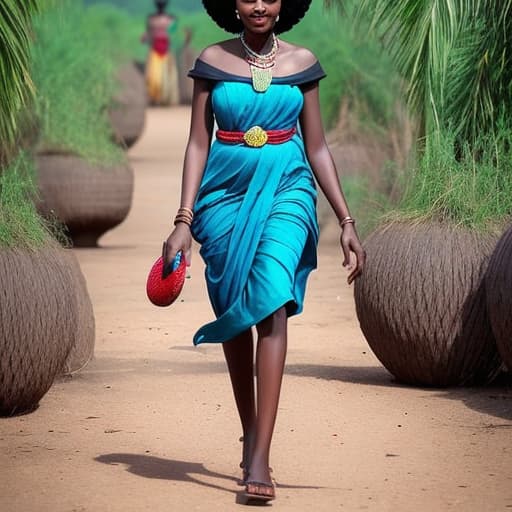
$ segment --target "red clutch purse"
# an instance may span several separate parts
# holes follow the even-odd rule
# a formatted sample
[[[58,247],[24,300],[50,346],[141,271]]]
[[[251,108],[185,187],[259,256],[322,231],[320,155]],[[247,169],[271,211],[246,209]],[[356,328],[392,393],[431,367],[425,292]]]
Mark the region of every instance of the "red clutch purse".
[[[172,271],[164,278],[164,268],[162,256],[158,258],[152,267],[147,278],[146,289],[148,298],[155,306],[165,307],[171,305],[178,297],[183,287],[186,274],[186,260],[180,251],[174,259],[172,266]]]

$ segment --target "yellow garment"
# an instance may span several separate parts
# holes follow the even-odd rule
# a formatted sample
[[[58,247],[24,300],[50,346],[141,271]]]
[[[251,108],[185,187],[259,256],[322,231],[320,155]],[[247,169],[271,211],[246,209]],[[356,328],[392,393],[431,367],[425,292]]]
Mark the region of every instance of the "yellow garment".
[[[176,62],[173,54],[169,52],[162,56],[154,50],[150,50],[147,61],[146,70],[146,80],[148,95],[150,103],[157,105],[175,105],[179,103],[178,76]]]

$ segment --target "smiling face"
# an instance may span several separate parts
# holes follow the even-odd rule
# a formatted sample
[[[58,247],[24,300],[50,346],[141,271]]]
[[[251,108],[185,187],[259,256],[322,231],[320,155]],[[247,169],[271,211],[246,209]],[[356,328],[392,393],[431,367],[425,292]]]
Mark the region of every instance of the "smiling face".
[[[278,15],[281,9],[281,0],[236,0],[236,8],[239,14],[240,20],[247,31],[255,33],[267,33],[273,30]]]

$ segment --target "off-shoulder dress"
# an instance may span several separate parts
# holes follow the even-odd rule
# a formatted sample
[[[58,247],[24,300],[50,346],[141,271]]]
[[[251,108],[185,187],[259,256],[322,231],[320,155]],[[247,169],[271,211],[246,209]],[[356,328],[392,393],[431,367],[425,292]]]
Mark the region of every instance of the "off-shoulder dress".
[[[227,73],[198,59],[189,74],[193,79],[210,80],[212,109],[219,129],[234,132],[245,132],[256,125],[266,130],[284,130],[297,127],[297,131],[287,142],[251,147],[243,142],[228,143],[215,139],[212,144],[194,207],[193,237],[201,246],[200,253],[206,265],[205,274],[208,292],[216,319],[200,328],[194,336],[194,344],[229,341],[285,305],[288,316],[302,312],[307,279],[317,263],[316,253],[318,237],[316,210],[317,190],[297,123],[303,106],[303,89],[326,76],[318,62],[302,72],[284,77],[274,77],[268,89],[263,93],[254,91],[250,78]]]

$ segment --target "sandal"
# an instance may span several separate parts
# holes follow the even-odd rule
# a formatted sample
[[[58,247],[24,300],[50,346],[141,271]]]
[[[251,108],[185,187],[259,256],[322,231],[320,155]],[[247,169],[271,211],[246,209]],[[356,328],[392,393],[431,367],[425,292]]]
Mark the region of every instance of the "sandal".
[[[275,488],[273,484],[271,484],[255,481],[247,481],[244,495],[248,502],[251,501],[257,501],[263,503],[274,500],[276,496],[275,492]]]

